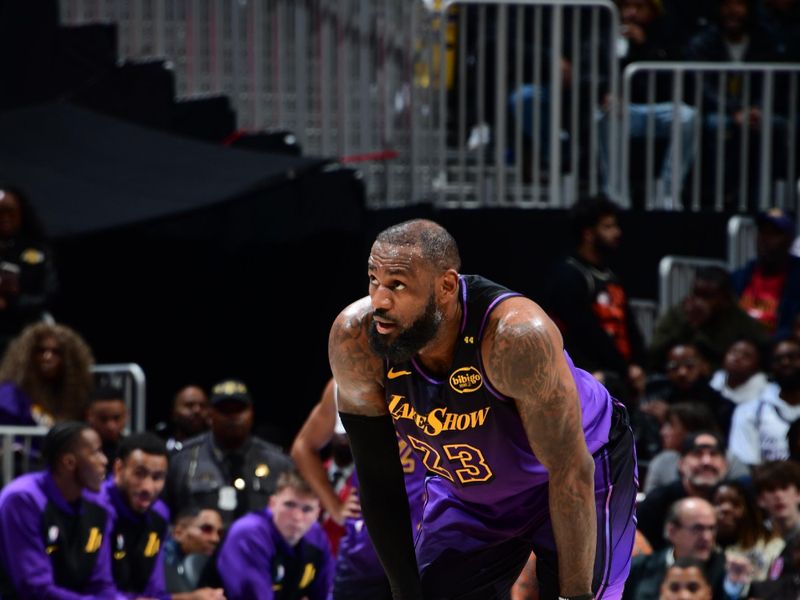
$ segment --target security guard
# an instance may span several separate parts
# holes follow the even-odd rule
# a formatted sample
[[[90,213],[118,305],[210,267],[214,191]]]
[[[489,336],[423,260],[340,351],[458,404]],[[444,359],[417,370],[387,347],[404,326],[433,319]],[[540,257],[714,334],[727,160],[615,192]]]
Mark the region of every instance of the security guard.
[[[185,442],[183,449],[172,458],[165,490],[167,502],[171,510],[177,512],[180,508],[191,504],[219,509],[226,526],[245,513],[266,507],[268,498],[274,491],[278,476],[292,468],[291,459],[277,446],[252,435],[253,417],[252,399],[243,381],[225,380],[213,387],[211,401],[211,430]]]

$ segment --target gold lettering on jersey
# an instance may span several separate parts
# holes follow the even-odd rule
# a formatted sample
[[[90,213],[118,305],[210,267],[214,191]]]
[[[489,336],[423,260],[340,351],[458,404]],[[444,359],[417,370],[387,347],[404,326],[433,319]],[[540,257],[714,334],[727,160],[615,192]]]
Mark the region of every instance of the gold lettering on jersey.
[[[470,366],[457,369],[451,374],[449,380],[450,385],[453,390],[461,394],[474,392],[481,388],[483,383],[481,374],[475,367]]]
[[[409,402],[405,401],[405,397],[400,395],[392,395],[388,407],[390,412],[395,420],[405,419],[413,421],[420,430],[431,436],[436,436],[446,431],[463,431],[483,426],[491,407],[486,407],[466,413],[456,413],[448,411],[447,408],[436,408],[426,415],[419,414]]]
[[[299,585],[299,589],[302,589],[310,585],[314,579],[316,572],[315,566],[311,563],[307,563],[305,566],[305,569]]]
[[[90,531],[88,539],[85,548],[85,553],[93,553],[97,551],[100,547],[102,542],[102,535],[97,527],[92,527]]]
[[[154,556],[158,553],[160,546],[160,540],[156,532],[150,532],[149,536],[148,541],[144,550],[144,556],[149,558]]]

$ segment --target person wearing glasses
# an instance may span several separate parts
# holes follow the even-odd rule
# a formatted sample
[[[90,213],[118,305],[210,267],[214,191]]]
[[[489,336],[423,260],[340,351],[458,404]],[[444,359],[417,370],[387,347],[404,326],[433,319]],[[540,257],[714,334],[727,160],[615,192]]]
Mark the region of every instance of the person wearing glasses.
[[[223,535],[223,522],[219,512],[212,508],[203,508],[197,505],[190,505],[179,512],[174,519],[171,537],[167,539],[164,545],[164,566],[167,591],[173,594],[173,599],[181,598],[180,593],[194,592],[198,590],[204,568],[219,546]]]
[[[725,456],[725,447],[718,435],[710,431],[698,431],[688,436],[684,441],[678,466],[680,476],[679,480],[654,489],[647,496],[638,506],[638,528],[656,551],[666,548],[670,541],[667,534],[665,515],[674,502],[689,497],[701,498],[710,502],[714,491],[718,484],[729,476],[729,468]]]
[[[327,537],[317,521],[320,513],[320,500],[296,471],[287,471],[279,477],[275,492],[270,499],[268,508],[250,513],[234,522],[223,543],[217,559],[217,569],[223,582],[226,596],[229,600],[286,600],[300,598],[311,600],[327,600],[332,589],[334,570],[334,560]]]
[[[725,555],[716,548],[717,517],[713,506],[706,500],[696,497],[689,497],[677,501],[670,508],[666,516],[665,536],[669,542],[668,546],[650,555],[641,555],[633,558],[630,575],[626,583],[623,600],[659,600],[663,581],[668,569],[672,564],[684,559],[693,559],[701,562],[707,574],[716,598],[724,598],[722,589],[725,576]]]

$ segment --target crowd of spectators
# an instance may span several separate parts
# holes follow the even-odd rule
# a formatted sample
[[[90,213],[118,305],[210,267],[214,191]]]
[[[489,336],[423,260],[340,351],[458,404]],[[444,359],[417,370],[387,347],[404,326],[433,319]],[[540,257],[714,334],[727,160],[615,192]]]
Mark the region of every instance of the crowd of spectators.
[[[0,598],[122,598],[196,600],[273,597],[324,600],[334,593],[340,539],[360,516],[348,441],[336,420],[333,380],[296,439],[289,457],[279,446],[252,434],[257,401],[242,380],[223,380],[209,390],[190,382],[175,393],[169,420],[149,432],[131,433],[124,391],[111,385],[94,385],[92,349],[77,331],[51,320],[48,310],[58,289],[53,252],[25,191],[0,183],[0,425],[43,426],[50,432],[27,450],[37,470],[21,475],[0,490]],[[660,318],[647,345],[633,317],[624,283],[610,267],[623,242],[616,205],[603,198],[581,199],[571,211],[575,251],[555,268],[544,305],[558,325],[576,365],[594,373],[629,409],[636,436],[640,468],[639,537],[624,600],[691,598],[702,600],[797,598],[800,578],[800,258],[791,254],[797,223],[778,209],[758,214],[757,257],[734,274],[718,268],[698,269],[689,295]],[[770,62],[800,63],[800,0],[729,0],[690,2],[682,0],[619,0],[620,39],[602,38],[600,48],[583,43],[580,61],[613,53],[621,68],[638,61],[710,61],[731,64]],[[752,145],[750,169],[755,169],[758,145],[767,127],[777,149],[792,135],[785,81],[777,76],[768,124],[760,79],[733,74],[721,85],[718,74],[704,78],[696,106],[689,81],[676,107],[670,77],[656,77],[652,100],[645,78],[633,79],[629,129],[633,141],[651,134],[665,143],[657,169],[667,199],[678,192],[698,158],[714,166],[717,139],[724,139],[724,163],[737,161],[743,144]],[[589,81],[589,64],[573,64],[573,41],[586,33],[566,28],[559,67],[568,108],[575,93],[582,111],[591,99],[599,132],[597,164],[602,185],[609,190],[610,129],[621,120],[603,60],[599,81]],[[509,95],[507,108],[546,162],[549,89],[527,83]],[[534,556],[514,590],[514,600],[536,598]],[[538,132],[534,131],[531,106],[535,100],[544,107]],[[570,109],[564,109],[563,137],[584,136],[586,131],[569,131]],[[531,73],[532,55],[524,48],[525,73]],[[359,582],[382,590],[385,580]],[[678,143],[680,163],[675,165],[671,145]],[[517,67],[510,51],[509,74]]]
[[[0,493],[0,597],[70,597],[65,590],[102,597],[206,599],[259,597],[256,590],[273,589],[275,597],[289,597],[299,589],[309,598],[325,598],[335,585],[341,538],[360,516],[346,437],[336,423],[335,386],[332,380],[296,438],[290,459],[281,448],[252,434],[256,401],[243,381],[223,380],[208,391],[192,383],[176,391],[168,423],[157,424],[156,433],[130,433],[124,391],[111,385],[92,385],[92,351],[77,333],[64,326],[39,321],[24,328],[10,344],[0,367],[0,424],[50,426],[43,445],[31,448],[44,470],[19,476]],[[789,214],[776,210],[758,215],[757,257],[733,276],[719,268],[698,269],[690,294],[656,323],[650,345],[645,343],[630,309],[625,285],[609,266],[623,242],[616,205],[603,197],[581,199],[571,210],[575,250],[554,268],[546,304],[576,361],[600,379],[628,406],[637,435],[642,487],[638,511],[639,537],[625,599],[673,598],[685,586],[707,591],[711,599],[772,598],[796,580],[795,543],[800,527],[800,437],[800,306],[794,273],[797,259],[790,254],[794,222]],[[535,597],[535,556],[514,589],[515,599]],[[320,452],[328,449],[331,458],[324,464]],[[358,585],[386,585],[366,579]]]
[[[605,193],[612,193],[610,163],[612,122],[622,130],[621,91],[613,89],[608,59],[616,60],[621,74],[630,65],[643,62],[684,63],[686,72],[656,71],[651,81],[648,70],[640,71],[631,78],[626,143],[630,143],[634,189],[645,164],[641,158],[645,138],[657,141],[653,175],[657,185],[648,201],[657,200],[660,207],[680,209],[688,195],[688,176],[693,167],[703,166],[692,176],[700,178],[702,202],[714,197],[712,190],[721,183],[724,201],[731,207],[742,185],[742,170],[747,171],[748,195],[756,191],[765,134],[768,128],[774,160],[768,166],[772,179],[786,179],[786,147],[790,137],[797,141],[799,131],[789,116],[798,111],[790,102],[791,77],[782,71],[770,74],[768,94],[764,74],[756,71],[702,72],[702,79],[695,79],[691,63],[716,63],[726,67],[767,63],[800,64],[800,4],[795,0],[725,0],[702,2],[675,0],[619,0],[619,38],[612,38],[610,16],[601,11],[599,37],[592,32],[593,9],[564,7],[559,63],[562,104],[559,140],[562,147],[562,164],[569,168],[570,153],[565,142],[576,141],[584,165],[594,161]],[[506,107],[513,127],[521,132],[523,177],[530,181],[532,156],[538,156],[544,173],[549,163],[553,56],[553,22],[549,6],[537,17],[533,7],[510,9],[504,72],[502,79],[494,70],[502,67],[492,62],[492,50],[501,45],[497,15],[489,10],[480,22],[478,7],[468,12],[467,69],[483,70],[488,84],[482,98],[484,127],[494,125],[493,105],[498,87],[510,81]],[[588,155],[594,125],[599,133],[596,155]],[[530,34],[538,17],[545,24],[540,36]],[[514,22],[524,21],[523,35],[515,34]],[[477,42],[486,37],[488,52]],[[467,122],[477,121],[477,115],[467,114]],[[582,13],[577,21],[571,11]]]

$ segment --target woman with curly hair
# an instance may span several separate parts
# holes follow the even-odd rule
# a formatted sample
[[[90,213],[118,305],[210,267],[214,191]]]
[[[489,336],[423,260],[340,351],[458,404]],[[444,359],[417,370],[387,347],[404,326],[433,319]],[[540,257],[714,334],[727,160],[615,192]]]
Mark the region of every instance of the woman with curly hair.
[[[93,385],[91,369],[94,359],[90,348],[77,332],[66,326],[41,322],[26,327],[19,336],[12,341],[0,365],[0,424],[13,425],[41,425],[49,427],[56,422],[67,420],[82,420],[87,399]]]

